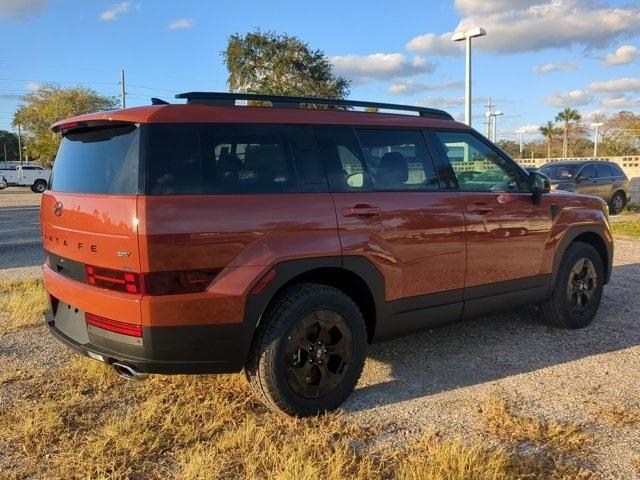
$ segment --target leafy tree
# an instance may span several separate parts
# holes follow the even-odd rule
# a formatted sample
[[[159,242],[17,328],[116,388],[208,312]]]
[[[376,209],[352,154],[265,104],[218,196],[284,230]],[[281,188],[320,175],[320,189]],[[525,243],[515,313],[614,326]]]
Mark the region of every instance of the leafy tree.
[[[14,161],[18,160],[19,156],[18,149],[18,138],[15,133],[4,130],[0,130],[0,161]],[[6,152],[6,159],[5,156],[5,150]]]
[[[609,117],[603,115],[598,118],[594,118],[594,121],[605,123],[600,129],[600,139],[598,151],[600,155],[612,156],[633,155],[640,155],[640,115],[625,111],[622,111]]]
[[[513,158],[519,158],[520,156],[519,147],[519,143],[512,140],[504,140],[504,139],[497,142],[497,145],[501,148]]]
[[[551,149],[553,140],[556,135],[562,134],[562,129],[556,126],[552,121],[548,121],[545,125],[539,127],[540,133],[545,137],[547,144],[547,158],[551,158]]]
[[[347,96],[350,90],[350,81],[334,74],[332,65],[322,50],[312,50],[307,44],[296,37],[274,32],[263,32],[257,30],[243,36],[236,34],[229,36],[227,47],[222,56],[229,73],[227,82],[230,90],[240,92],[300,96],[316,96],[342,99]]]
[[[563,123],[562,127],[563,131],[563,157],[567,157],[568,153],[568,146],[569,132],[571,127],[580,121],[582,117],[576,109],[569,107],[567,107],[556,115],[555,120]]]
[[[13,126],[21,125],[26,138],[25,143],[29,156],[48,166],[52,164],[55,157],[60,140],[59,136],[50,131],[50,126],[57,121],[77,115],[113,108],[117,105],[116,98],[98,95],[94,90],[80,86],[71,88],[64,88],[54,84],[45,84],[35,91],[25,95],[13,118]]]

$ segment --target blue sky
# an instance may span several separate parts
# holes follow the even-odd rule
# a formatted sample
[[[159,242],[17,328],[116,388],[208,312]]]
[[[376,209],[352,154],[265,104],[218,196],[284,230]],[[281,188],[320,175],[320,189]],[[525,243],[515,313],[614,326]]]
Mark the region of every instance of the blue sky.
[[[463,109],[464,56],[450,38],[451,32],[482,25],[489,35],[474,41],[474,127],[483,131],[484,104],[489,96],[504,114],[498,121],[498,137],[515,138],[517,128],[526,126],[534,139],[536,126],[550,119],[564,106],[574,106],[588,117],[594,111],[616,112],[624,109],[640,113],[640,2],[609,0],[445,0],[346,1],[327,0],[317,3],[288,0],[256,1],[174,1],[144,0],[126,2],[65,0],[0,0],[0,41],[4,47],[0,59],[0,129],[10,129],[11,116],[19,102],[19,96],[46,80],[67,85],[84,84],[104,94],[117,94],[120,67],[126,70],[129,106],[148,104],[151,95],[171,99],[174,93],[193,90],[226,91],[226,72],[220,56],[229,35],[259,28],[296,35],[314,47],[324,50],[340,73],[354,81],[350,98],[430,105],[460,114]]]

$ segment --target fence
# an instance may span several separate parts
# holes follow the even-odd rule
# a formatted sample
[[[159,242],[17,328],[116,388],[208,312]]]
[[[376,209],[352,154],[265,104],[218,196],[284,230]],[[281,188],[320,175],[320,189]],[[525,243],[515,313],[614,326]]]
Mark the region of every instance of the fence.
[[[619,165],[630,180],[630,195],[629,203],[636,205],[640,205],[640,156],[616,156],[614,157],[584,157],[531,159],[530,158],[516,159],[517,162],[524,167],[533,167],[538,168],[547,163],[561,161],[587,161],[594,160],[611,162]]]

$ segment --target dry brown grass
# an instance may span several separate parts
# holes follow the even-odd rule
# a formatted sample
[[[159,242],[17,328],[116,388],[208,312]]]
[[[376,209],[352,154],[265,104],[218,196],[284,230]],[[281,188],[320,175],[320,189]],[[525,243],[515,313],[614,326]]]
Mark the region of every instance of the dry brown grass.
[[[640,424],[640,408],[617,403],[598,407],[598,417],[617,427],[625,427]]]
[[[495,480],[565,478],[588,478],[580,468],[521,452],[510,446],[494,446],[455,439],[445,439],[431,432],[406,444],[390,447],[379,439],[392,425],[359,425],[340,413],[308,419],[291,419],[270,412],[255,401],[242,375],[152,377],[144,382],[125,382],[104,365],[86,358],[78,358],[53,373],[22,380],[22,395],[0,405],[0,451],[9,456],[0,460],[0,473],[5,465],[12,465],[11,470],[5,469],[7,478],[144,478],[219,479],[236,478],[259,479],[391,479],[422,480],[491,479]]]
[[[587,451],[593,442],[592,437],[585,433],[580,426],[572,422],[560,422],[553,420],[548,421],[522,415],[515,414],[512,407],[506,401],[492,397],[484,402],[481,408],[481,415],[484,425],[485,432],[500,439],[515,443],[529,443],[548,450],[552,450],[562,453],[578,453]]]
[[[30,279],[25,280],[11,281],[4,281],[0,282],[0,312],[2,312],[0,319],[0,334],[9,333],[16,330],[42,324],[42,315],[46,309],[48,300],[47,295],[40,280]]]

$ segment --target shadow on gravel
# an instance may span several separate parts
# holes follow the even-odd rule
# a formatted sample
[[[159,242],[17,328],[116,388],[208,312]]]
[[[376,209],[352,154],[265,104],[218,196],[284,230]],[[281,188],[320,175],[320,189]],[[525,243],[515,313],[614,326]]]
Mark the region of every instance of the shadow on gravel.
[[[41,245],[39,219],[39,206],[8,206],[0,207],[0,269],[35,266],[43,264],[44,256]]]
[[[372,345],[368,357],[391,366],[394,380],[358,388],[344,407],[346,411],[354,412],[431,395],[442,392],[492,381],[595,355],[629,348],[640,344],[640,318],[638,314],[640,299],[637,282],[640,277],[640,263],[614,267],[611,283],[606,286],[601,306],[592,324],[584,329],[571,331],[553,328],[538,322],[538,314],[533,307],[519,309],[479,318]]]

